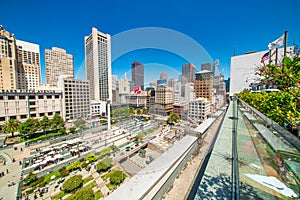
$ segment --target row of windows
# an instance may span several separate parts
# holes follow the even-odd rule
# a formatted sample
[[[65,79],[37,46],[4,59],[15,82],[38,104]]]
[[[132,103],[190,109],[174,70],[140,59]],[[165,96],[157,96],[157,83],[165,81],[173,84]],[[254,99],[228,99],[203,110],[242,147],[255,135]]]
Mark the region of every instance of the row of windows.
[[[33,118],[38,116],[41,117],[45,116],[47,113],[47,116],[52,116],[56,113],[60,114],[60,112],[58,111],[56,112],[41,113],[35,114],[37,113],[30,114],[30,118],[31,117],[33,117]],[[29,118],[29,116],[27,115],[21,115],[20,114],[19,119],[25,119]],[[16,119],[19,117],[15,116],[10,116],[7,118],[12,119]],[[0,122],[6,121],[5,117],[0,117]]]
[[[19,96],[7,96],[7,100],[25,100],[26,98],[26,96],[25,95],[21,95]],[[36,96],[32,95],[30,95],[29,98],[30,100],[35,99],[36,99]],[[46,98],[49,99],[53,99],[53,95],[46,95]],[[44,99],[45,95],[38,95],[38,99]],[[60,95],[54,95],[55,100],[56,99],[59,99],[60,97]],[[5,98],[5,96],[0,96],[0,100],[4,100]]]

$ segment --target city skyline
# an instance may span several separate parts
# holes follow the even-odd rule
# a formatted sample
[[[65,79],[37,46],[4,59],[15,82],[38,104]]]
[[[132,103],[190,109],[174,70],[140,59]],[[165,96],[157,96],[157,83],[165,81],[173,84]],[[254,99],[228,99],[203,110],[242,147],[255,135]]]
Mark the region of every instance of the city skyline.
[[[83,5],[75,3],[70,7],[66,2],[54,1],[50,3],[34,1],[28,2],[19,2],[13,1],[3,3],[3,8],[14,8],[15,13],[22,13],[22,17],[9,14],[10,9],[3,9],[1,25],[8,31],[15,34],[17,39],[39,44],[41,52],[41,71],[42,83],[45,83],[45,68],[44,49],[56,46],[64,49],[74,56],[75,79],[84,70],[84,36],[88,35],[92,26],[113,36],[128,30],[144,27],[161,27],[177,31],[197,41],[206,50],[213,60],[220,59],[220,70],[227,80],[229,76],[230,57],[234,55],[240,55],[246,52],[254,50],[259,51],[266,50],[268,43],[282,35],[285,30],[289,30],[289,45],[299,41],[299,27],[295,26],[297,20],[295,14],[298,1],[290,1],[290,4],[283,4],[278,1],[266,2],[253,1],[249,3],[235,2],[230,3],[218,1],[201,3],[194,1],[182,2],[176,1],[168,2],[159,2],[159,6],[154,2],[140,2],[136,1],[130,2],[101,2],[101,7],[109,8],[97,13],[100,3],[89,1]],[[121,62],[112,62],[112,72],[120,77],[130,69],[130,65],[134,60],[138,60],[146,65],[150,63],[156,63],[167,66],[179,72],[181,65],[190,62],[182,62],[180,57],[175,58],[162,54],[160,50],[152,49],[153,53],[140,53],[139,50],[128,53]],[[33,18],[37,21],[32,25],[22,22],[25,17]],[[280,10],[289,10],[281,15],[267,10]],[[37,12],[20,12],[25,7],[29,7]],[[189,15],[185,14],[184,10],[189,10]],[[47,26],[37,25],[47,22]],[[133,9],[141,6],[146,9]],[[112,39],[112,51],[115,46]],[[199,69],[199,63],[193,63]],[[70,11],[66,11],[67,5]],[[84,15],[76,15],[80,12]],[[58,15],[53,15],[54,11]],[[268,23],[264,22],[268,18]],[[49,9],[40,9],[45,7]],[[94,5],[86,7],[90,4]]]

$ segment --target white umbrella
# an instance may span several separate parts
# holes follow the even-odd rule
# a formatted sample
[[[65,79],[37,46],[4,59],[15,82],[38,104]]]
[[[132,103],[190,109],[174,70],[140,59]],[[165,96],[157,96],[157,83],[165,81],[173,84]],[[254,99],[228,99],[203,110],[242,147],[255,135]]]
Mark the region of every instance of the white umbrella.
[[[42,148],[41,152],[46,152],[51,151],[51,149],[47,147],[43,149]]]
[[[85,150],[87,148],[85,147],[79,147],[79,150]]]
[[[51,155],[55,153],[54,151],[49,151],[51,152],[47,153],[47,155]]]
[[[52,157],[50,156],[49,156],[44,159],[47,161],[52,161]]]
[[[64,157],[60,154],[56,154],[54,157],[54,159],[60,159]]]
[[[44,165],[48,164],[47,163],[47,162],[48,161],[44,160],[39,164]]]
[[[60,147],[63,148],[68,146],[68,144],[64,144]]]

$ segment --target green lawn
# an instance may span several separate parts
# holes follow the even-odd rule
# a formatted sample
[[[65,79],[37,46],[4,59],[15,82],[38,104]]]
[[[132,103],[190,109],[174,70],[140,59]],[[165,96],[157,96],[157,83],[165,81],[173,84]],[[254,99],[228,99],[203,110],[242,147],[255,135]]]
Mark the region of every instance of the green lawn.
[[[66,191],[61,191],[60,193],[53,197],[51,197],[51,200],[58,200],[68,194],[69,193],[64,192]]]
[[[102,190],[98,190],[95,194],[95,198],[93,199],[98,200],[103,197],[103,195],[101,191]]]
[[[93,180],[92,176],[90,176],[86,178],[83,180],[83,185],[88,182],[92,180]]]

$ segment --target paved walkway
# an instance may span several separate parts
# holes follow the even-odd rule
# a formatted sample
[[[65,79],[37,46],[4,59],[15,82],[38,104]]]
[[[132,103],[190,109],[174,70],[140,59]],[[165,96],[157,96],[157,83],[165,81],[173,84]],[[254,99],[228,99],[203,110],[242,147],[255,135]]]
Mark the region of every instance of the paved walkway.
[[[16,151],[13,147],[5,149],[6,150],[1,150],[0,154],[6,159],[6,164],[1,166],[0,167],[0,172],[4,172],[5,174],[4,176],[0,178],[0,186],[1,184],[0,191],[0,198],[2,197],[9,200],[12,199],[16,199],[18,188],[18,184],[20,181],[21,177],[22,167],[19,163],[20,162],[12,162],[12,160],[16,154],[17,155],[24,153],[20,150],[20,147],[25,147],[24,143],[22,144],[17,145],[18,149]],[[11,182],[9,181],[16,183],[16,184],[12,186],[8,186],[8,182]]]

